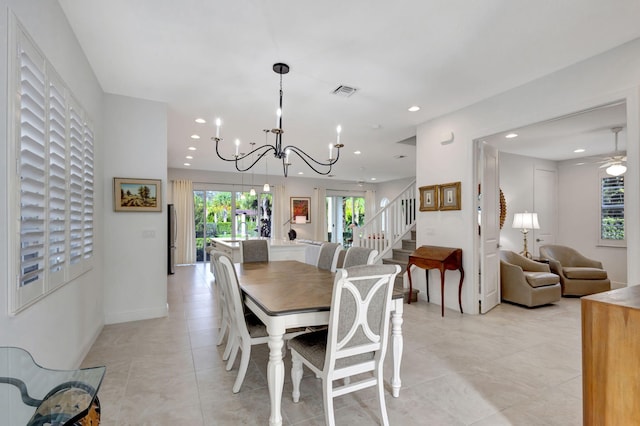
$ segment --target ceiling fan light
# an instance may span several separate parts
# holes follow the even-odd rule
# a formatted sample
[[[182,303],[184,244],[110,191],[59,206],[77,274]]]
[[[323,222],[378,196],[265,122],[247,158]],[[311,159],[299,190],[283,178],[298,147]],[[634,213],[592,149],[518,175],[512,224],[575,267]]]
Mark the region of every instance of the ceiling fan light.
[[[627,169],[628,168],[624,165],[617,163],[618,164],[613,164],[609,166],[606,170],[606,173],[612,176],[619,176],[625,173]]]

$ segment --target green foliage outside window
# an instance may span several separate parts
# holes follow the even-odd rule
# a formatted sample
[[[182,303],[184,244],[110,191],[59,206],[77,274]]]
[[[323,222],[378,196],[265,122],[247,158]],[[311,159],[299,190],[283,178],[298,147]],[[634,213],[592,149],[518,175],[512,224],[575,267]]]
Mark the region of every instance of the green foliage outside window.
[[[612,177],[608,176],[601,179],[601,240],[625,240],[624,215],[624,176],[616,176]]]

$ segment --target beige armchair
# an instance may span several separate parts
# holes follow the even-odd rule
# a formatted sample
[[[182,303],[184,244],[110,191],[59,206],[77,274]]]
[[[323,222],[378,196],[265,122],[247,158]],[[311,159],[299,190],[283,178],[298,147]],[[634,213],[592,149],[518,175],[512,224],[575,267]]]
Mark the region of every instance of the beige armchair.
[[[531,260],[511,251],[500,250],[501,296],[502,300],[530,307],[543,305],[555,302],[561,299],[561,287],[559,283],[559,276],[550,272],[549,265]]]
[[[601,262],[587,258],[575,250],[569,247],[560,245],[547,245],[539,247],[540,258],[548,259],[551,271],[559,275],[563,296],[582,296],[607,291],[611,289],[610,281],[608,278],[606,270],[604,270]]]

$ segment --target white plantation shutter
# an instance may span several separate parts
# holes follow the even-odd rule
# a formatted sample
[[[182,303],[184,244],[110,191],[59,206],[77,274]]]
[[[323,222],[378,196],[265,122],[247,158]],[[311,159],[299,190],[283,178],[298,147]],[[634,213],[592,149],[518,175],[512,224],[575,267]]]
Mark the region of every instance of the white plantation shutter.
[[[66,168],[67,158],[66,135],[66,111],[64,91],[64,86],[56,79],[51,78],[49,85],[49,143],[48,204],[48,252],[49,282],[51,287],[59,286],[65,282],[65,265],[67,256],[66,241],[66,234],[67,222],[66,215],[67,207]]]
[[[83,143],[83,121],[78,109],[73,102],[68,110],[69,120],[69,173],[68,177],[69,181],[69,242],[70,248],[69,257],[72,277],[77,276],[82,270],[81,266],[75,267],[82,260],[83,228],[83,158],[84,154]]]
[[[11,276],[15,276],[15,285],[10,286],[10,312],[15,313],[91,268],[94,246],[94,133],[81,106],[75,101],[62,80],[30,39],[13,15],[10,15],[10,42],[14,49],[9,57],[11,105],[9,117],[13,142],[8,150],[15,159],[15,174],[11,174],[11,225],[10,244],[16,250],[11,252]]]
[[[24,289],[20,294],[20,303],[26,303],[42,294],[44,288],[45,224],[45,111],[45,87],[44,60],[20,39],[18,50],[18,61],[19,65],[18,84],[19,103],[18,108],[18,147],[19,159],[18,163],[20,215],[20,227],[19,234],[20,246],[18,287]]]
[[[86,260],[92,258],[93,252],[94,224],[94,156],[93,147],[94,137],[92,129],[86,122],[84,128],[83,149],[84,147],[83,164],[83,258]]]

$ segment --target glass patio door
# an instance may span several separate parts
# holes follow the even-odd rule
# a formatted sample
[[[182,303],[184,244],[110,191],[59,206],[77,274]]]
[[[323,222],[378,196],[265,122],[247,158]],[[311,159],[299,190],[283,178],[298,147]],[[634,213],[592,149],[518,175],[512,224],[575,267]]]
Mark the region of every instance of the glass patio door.
[[[248,192],[205,190],[194,190],[194,222],[196,241],[196,258],[198,262],[211,260],[205,250],[209,239],[214,238],[242,239],[249,238],[269,238],[271,234],[272,210],[272,193],[257,193],[254,197]]]
[[[232,229],[233,221],[231,205],[232,192],[227,191],[194,190],[194,220],[196,243],[196,261],[208,261],[209,257],[205,250],[207,243],[207,239],[217,237],[227,238],[232,238]]]
[[[342,244],[346,248],[350,247],[353,242],[353,225],[360,226],[364,224],[365,220],[365,201],[364,197],[350,196],[327,196],[327,211],[328,241]]]

